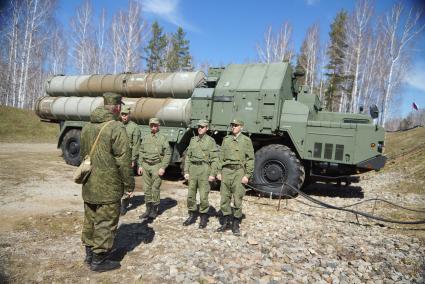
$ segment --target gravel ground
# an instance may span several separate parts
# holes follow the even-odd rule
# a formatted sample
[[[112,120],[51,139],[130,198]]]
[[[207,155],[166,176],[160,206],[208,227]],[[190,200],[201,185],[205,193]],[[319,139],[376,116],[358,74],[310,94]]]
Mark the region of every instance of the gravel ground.
[[[0,227],[0,282],[27,283],[73,283],[77,282],[134,283],[356,283],[424,283],[425,253],[425,225],[412,226],[379,223],[344,212],[313,207],[302,203],[307,201],[301,197],[291,200],[281,200],[277,211],[279,200],[258,197],[253,194],[245,196],[244,209],[245,216],[241,225],[242,237],[233,236],[231,232],[219,233],[214,231],[219,225],[219,219],[213,215],[219,208],[219,192],[213,191],[210,195],[212,210],[207,229],[198,229],[198,224],[187,227],[181,226],[187,215],[185,203],[186,187],[179,181],[164,181],[160,209],[161,215],[151,223],[139,221],[138,217],[144,210],[143,193],[140,188],[140,178],[137,179],[138,193],[132,200],[132,208],[120,221],[113,257],[121,260],[122,268],[116,271],[103,273],[93,273],[82,264],[83,254],[80,238],[82,219],[82,206],[75,203],[81,198],[80,188],[70,181],[72,167],[55,162],[42,180],[24,182],[14,187],[5,179],[0,180],[1,189],[8,187],[8,192],[26,193],[25,198],[15,198],[1,194],[9,202],[0,204],[0,212],[6,221]],[[395,173],[365,175],[359,184],[347,187],[339,187],[321,184],[308,187],[305,191],[311,196],[325,202],[340,206],[375,197],[381,197],[401,205],[419,208],[424,207],[425,197],[414,193],[400,195],[389,190],[389,186],[403,180],[403,176]],[[369,203],[356,206],[356,209],[388,217],[404,216],[405,212],[394,212],[382,204]],[[59,206],[52,201],[37,208],[36,214],[30,214],[25,208],[27,204],[34,207],[35,199],[42,203],[55,190],[55,199],[62,192]],[[7,158],[8,147],[2,146],[0,150],[1,159]],[[53,146],[45,150],[55,151]],[[58,173],[62,173],[62,178],[58,178]],[[423,219],[423,214],[415,217]]]

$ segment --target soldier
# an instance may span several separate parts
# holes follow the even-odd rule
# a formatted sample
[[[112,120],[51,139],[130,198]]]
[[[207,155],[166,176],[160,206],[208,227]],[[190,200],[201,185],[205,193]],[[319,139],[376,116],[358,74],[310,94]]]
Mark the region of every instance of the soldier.
[[[209,193],[209,182],[214,181],[216,174],[216,170],[218,158],[217,151],[217,146],[214,140],[207,133],[209,124],[207,120],[199,120],[198,125],[198,135],[192,138],[188,147],[185,160],[184,173],[184,177],[189,183],[187,202],[188,212],[189,216],[183,224],[185,227],[196,222],[197,214],[197,209],[196,198],[197,190],[199,190],[200,200],[200,206],[199,210],[201,217],[199,228],[204,228],[207,226],[208,218],[207,214],[209,207],[208,197]]]
[[[82,187],[82,195],[84,202],[84,211],[85,217],[82,232],[82,242],[86,249],[85,263],[94,271],[101,272],[119,268],[120,262],[108,259],[114,240],[120,213],[120,201],[124,193],[131,196],[134,189],[134,178],[130,168],[131,158],[127,136],[123,124],[117,121],[121,106],[121,96],[113,93],[104,93],[104,106],[98,107],[91,113],[90,122],[83,127],[81,134],[81,149],[80,154],[82,159],[89,154],[94,144],[96,144],[91,156],[92,172]],[[99,137],[97,142],[94,141]]]
[[[158,207],[160,203],[160,188],[162,180],[161,177],[165,174],[165,169],[168,165],[171,159],[171,150],[166,137],[158,133],[159,131],[160,122],[158,118],[151,118],[149,121],[149,126],[151,130],[151,133],[144,136],[141,143],[140,147],[138,165],[139,165],[138,174],[142,176],[142,184],[145,194],[146,212],[139,217],[142,219],[148,217],[152,219],[156,218],[158,214]]]
[[[134,174],[137,174],[137,163],[139,151],[140,143],[140,138],[141,134],[140,129],[136,123],[130,120],[130,107],[125,106],[121,108],[120,118],[125,127],[129,142],[130,149],[131,153],[131,166],[133,169]],[[121,215],[125,215],[127,211],[127,208],[129,204],[130,200],[129,196],[125,195],[122,200],[121,205]]]
[[[223,225],[216,230],[222,232],[227,230],[231,227],[234,235],[240,236],[240,231],[239,226],[242,215],[242,201],[245,194],[245,185],[247,184],[253,172],[254,166],[254,151],[251,139],[241,133],[244,123],[240,120],[234,119],[231,123],[232,134],[225,137],[222,143],[218,168],[218,173],[217,178],[222,181],[220,189],[221,200],[220,204],[224,219]],[[234,212],[233,213],[233,224],[231,226],[232,216],[231,200],[233,195]]]

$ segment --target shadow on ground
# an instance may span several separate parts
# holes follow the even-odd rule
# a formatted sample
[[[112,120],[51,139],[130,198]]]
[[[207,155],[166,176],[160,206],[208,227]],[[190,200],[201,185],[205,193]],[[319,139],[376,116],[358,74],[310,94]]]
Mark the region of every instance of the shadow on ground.
[[[174,199],[168,197],[160,200],[160,204],[158,209],[158,213],[159,215],[168,210],[176,206],[178,202]],[[126,213],[129,211],[134,210],[140,206],[144,205],[145,203],[145,199],[144,195],[140,195],[142,196],[135,196],[131,198],[129,202],[129,206],[126,209]]]
[[[316,196],[330,197],[349,198],[364,198],[363,188],[359,186],[351,186],[353,185],[345,186],[339,186],[332,184],[318,183],[314,183],[307,186],[302,189],[303,192],[309,195]]]
[[[148,224],[150,223],[147,221],[140,222],[142,223],[121,224],[118,229],[113,248],[111,258],[113,260],[121,261],[127,253],[132,251],[138,246],[142,243],[147,244],[152,242],[155,235],[155,231]]]

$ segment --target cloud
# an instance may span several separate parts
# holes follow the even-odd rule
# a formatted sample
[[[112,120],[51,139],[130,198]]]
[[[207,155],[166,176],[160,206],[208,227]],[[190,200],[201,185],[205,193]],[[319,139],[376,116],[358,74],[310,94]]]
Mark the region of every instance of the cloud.
[[[183,16],[181,14],[179,8],[180,0],[147,0],[143,2],[143,8],[144,12],[149,13],[155,15],[172,24],[183,28],[192,31],[198,31],[195,27],[185,21]]]
[[[307,5],[309,6],[313,6],[317,4],[320,0],[305,0]]]
[[[410,86],[419,90],[423,92],[425,92],[425,79],[424,81],[425,75],[425,63],[420,63],[422,64],[416,64],[416,66],[410,72],[406,77],[404,81]]]

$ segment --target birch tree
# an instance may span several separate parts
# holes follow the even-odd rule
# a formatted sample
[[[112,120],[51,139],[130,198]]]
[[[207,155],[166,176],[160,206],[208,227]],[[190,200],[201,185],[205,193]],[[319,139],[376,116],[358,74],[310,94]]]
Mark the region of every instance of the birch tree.
[[[272,28],[273,27],[269,26],[264,34],[264,41],[261,45],[257,44],[257,52],[260,62],[265,63],[280,62],[285,61],[291,61],[293,56],[292,29],[292,26],[288,22],[284,22],[281,27],[277,34],[273,34]]]
[[[410,9],[403,18],[404,7],[401,2],[394,5],[390,12],[386,14],[380,26],[384,34],[383,39],[385,44],[385,48],[386,68],[384,76],[384,89],[381,99],[380,97],[381,109],[380,125],[385,125],[387,118],[391,100],[400,84],[402,71],[406,67],[407,63],[408,49],[409,45],[413,44],[413,40],[419,36],[424,30],[425,24],[421,23],[420,21],[423,11]]]
[[[130,0],[129,3],[128,11],[118,11],[116,15],[114,15],[111,28],[112,42],[113,66],[114,72],[136,72],[142,69],[141,63],[143,48],[143,43],[147,36],[147,26],[145,21],[142,16],[142,9],[141,2],[136,0]]]
[[[107,13],[105,8],[102,8],[98,21],[97,28],[95,32],[96,44],[94,48],[94,52],[95,54],[93,62],[94,69],[94,73],[98,74],[102,74],[107,73],[108,67],[109,58],[107,50],[106,33],[107,32],[106,25],[106,17]]]
[[[90,63],[90,58],[94,57],[93,50],[94,52],[93,45],[94,40],[93,27],[93,11],[92,7],[91,0],[84,0],[81,6],[77,8],[75,16],[71,20],[70,24],[71,30],[71,37],[73,50],[72,51],[71,56],[73,59],[72,61],[79,74],[85,74],[89,73],[89,68],[94,68]]]
[[[47,52],[47,72],[52,75],[63,74],[65,73],[66,62],[67,60],[68,47],[63,35],[63,30],[61,26],[56,24],[57,25],[53,25],[50,32],[51,36],[51,43],[48,47]]]
[[[5,59],[6,64],[2,65],[2,76],[0,83],[1,87],[2,101],[1,99],[2,104],[9,106],[13,105],[13,100],[15,93],[16,95],[18,72],[18,48],[20,29],[19,23],[22,12],[22,6],[18,5],[18,3],[14,1],[10,1],[10,6],[9,10],[4,10],[1,16],[2,29],[1,32],[3,35],[2,40],[2,44],[7,47],[5,54],[1,54]]]
[[[362,95],[360,85],[367,53],[367,33],[373,12],[373,8],[371,5],[369,0],[358,0],[354,11],[347,21],[347,47],[346,51],[349,53],[346,57],[353,61],[349,63],[352,82],[352,86],[351,93],[349,97],[349,102],[348,109],[351,113],[357,111]]]
[[[314,91],[316,81],[317,80],[318,57],[320,50],[319,27],[317,23],[309,27],[305,38],[302,45],[300,55],[298,59],[298,64],[303,68],[305,72],[304,80],[303,84],[308,86],[311,91]]]

